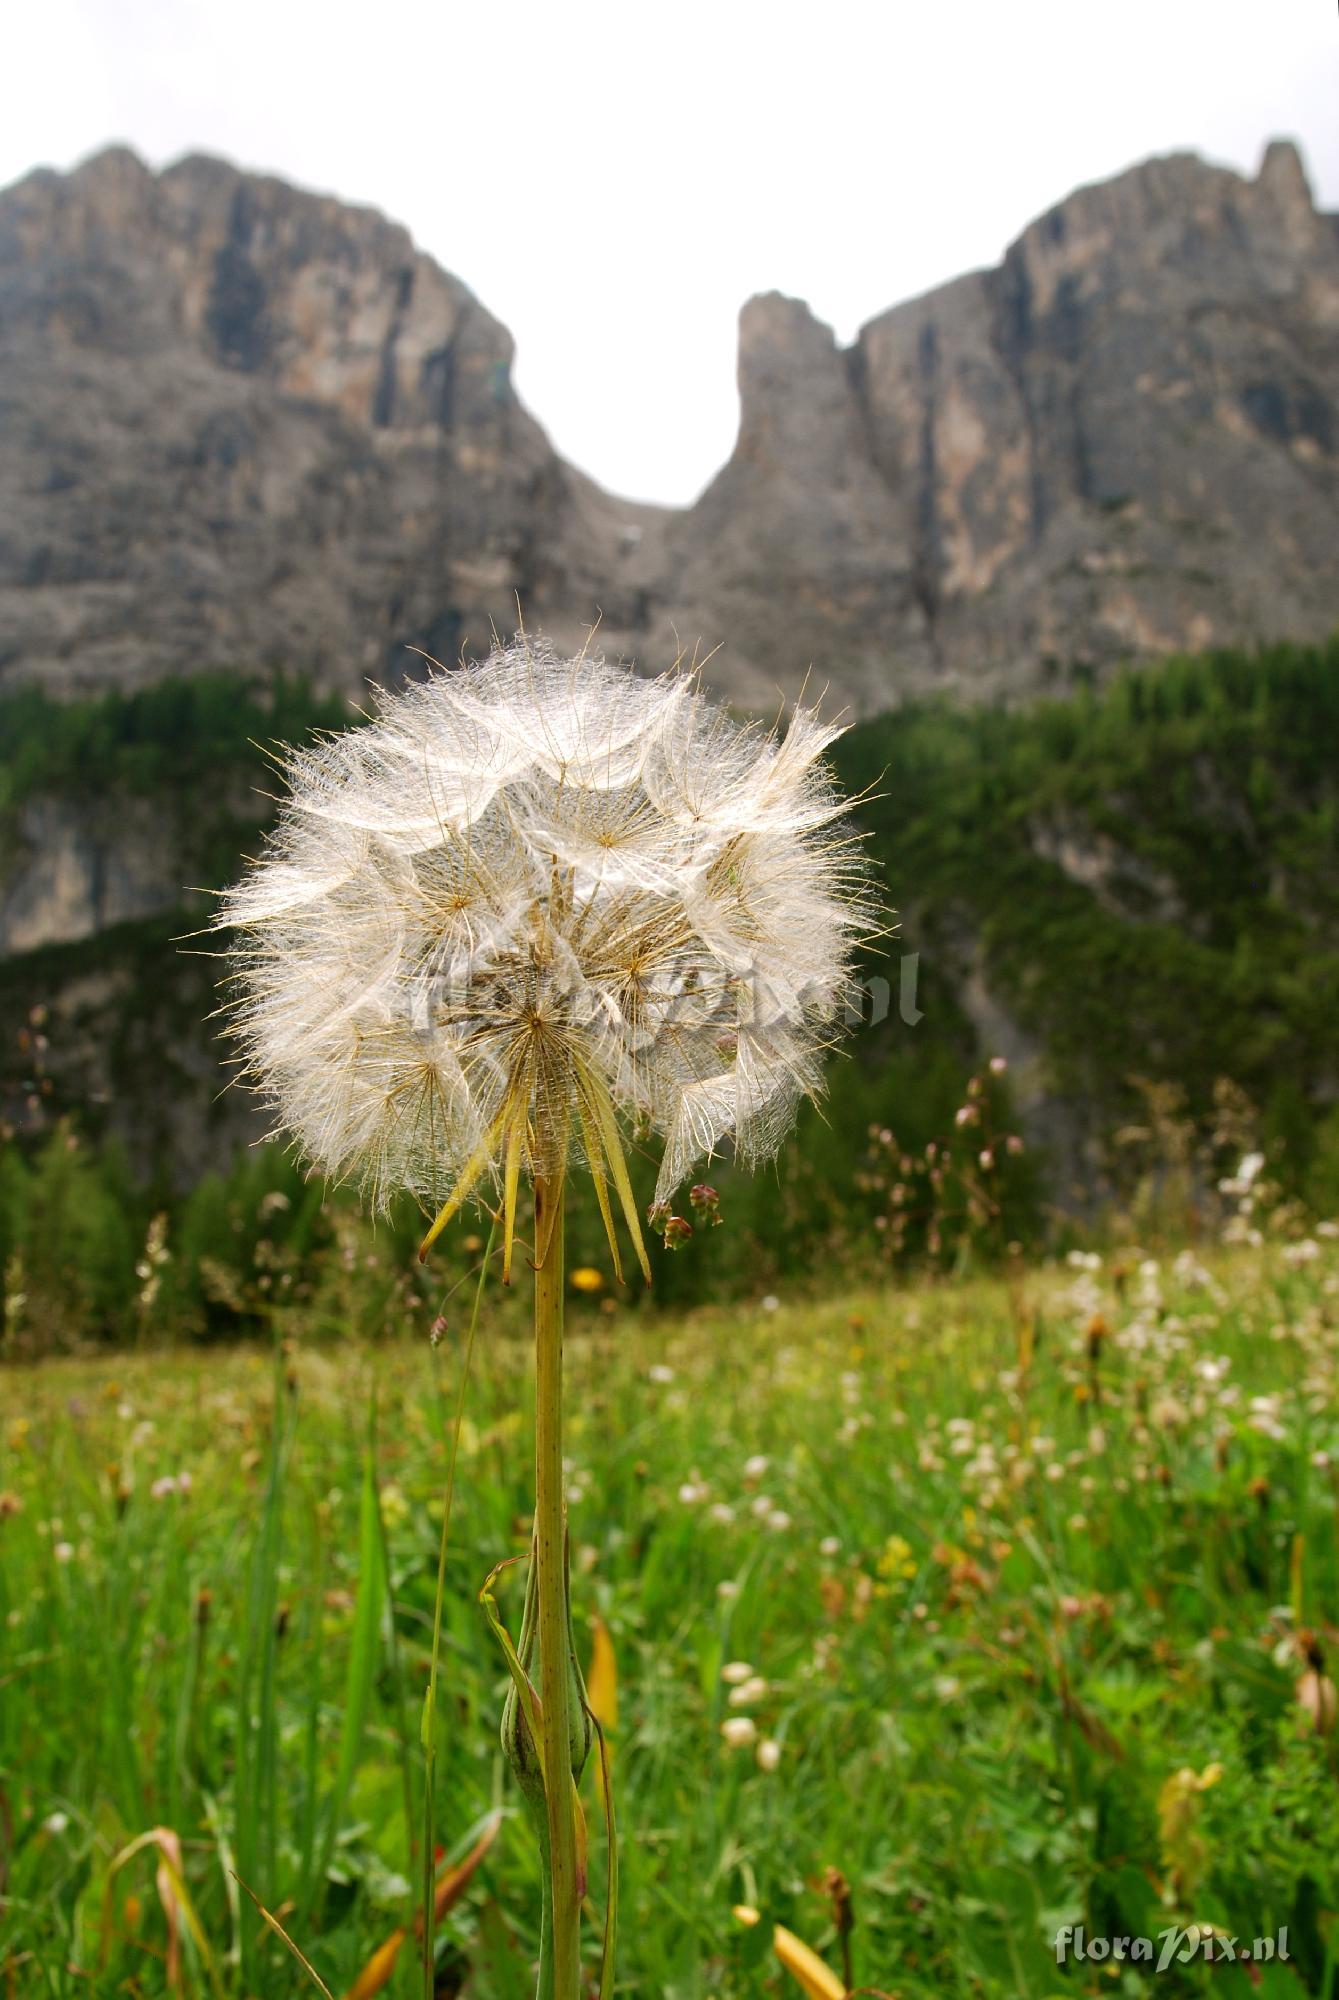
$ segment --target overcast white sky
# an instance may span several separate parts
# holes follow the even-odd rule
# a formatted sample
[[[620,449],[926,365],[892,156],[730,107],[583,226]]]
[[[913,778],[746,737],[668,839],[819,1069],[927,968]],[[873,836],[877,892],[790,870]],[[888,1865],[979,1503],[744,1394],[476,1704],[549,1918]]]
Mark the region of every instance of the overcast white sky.
[[[998,257],[1023,224],[1073,188],[1156,152],[1188,147],[1252,173],[1270,135],[1297,137],[1319,201],[1339,209],[1339,33],[1334,0],[1126,0],[1104,8],[1077,0],[825,0],[757,2],[445,0],[40,0],[10,13],[0,94],[0,185],[40,163],[65,167],[114,138],[131,143],[155,166],[197,148],[386,210],[475,291],[518,340],[517,387],[564,453],[611,488],[634,497],[688,501],[729,455],[738,414],[734,382],[736,312],[752,291],[775,288],[801,296],[846,339],[884,307]]]

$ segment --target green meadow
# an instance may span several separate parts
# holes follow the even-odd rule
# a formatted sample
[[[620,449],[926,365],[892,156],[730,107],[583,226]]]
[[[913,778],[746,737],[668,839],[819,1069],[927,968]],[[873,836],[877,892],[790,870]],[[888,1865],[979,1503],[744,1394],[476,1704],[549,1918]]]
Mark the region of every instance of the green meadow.
[[[595,1201],[575,1190],[570,1221],[568,1489],[577,1646],[610,1744],[621,1844],[617,1993],[638,2000],[834,2000],[847,1993],[1027,2000],[1110,1994],[1339,1997],[1339,1776],[1333,1658],[1339,1641],[1339,1239],[1321,1219],[1339,1213],[1338,643],[1171,661],[1019,710],[913,705],[855,727],[835,755],[901,929],[861,970],[890,989],[769,1173],[713,1167],[725,1223],[657,1261],[651,1299],[615,1288]],[[453,1225],[420,1269],[421,1217],[396,1210],[377,1230],[273,1147],[242,1147],[211,1026],[217,965],[181,945],[208,905],[169,884],[156,911],[0,964],[0,1996],[421,1997],[425,1880],[441,1905],[431,1977],[440,2000],[532,2000],[541,1858],[498,1743],[508,1667],[479,1596],[491,1573],[500,1618],[519,1633],[533,1489],[529,1286],[483,1285],[469,1381],[462,1383],[483,1236]],[[0,870],[16,865],[25,813],[41,804],[108,841],[135,801],[152,803],[177,883],[223,884],[263,834],[259,739],[300,741],[349,717],[289,680],[251,689],[212,676],[62,705],[25,690],[0,702]],[[606,1813],[589,1769],[586,1969],[595,1992],[606,1911]],[[448,1471],[458,1439],[430,1760],[422,1741]],[[637,1205],[651,1198],[656,1165],[634,1147]]]
[[[1339,1241],[1294,1229],[1225,1247],[1096,1253],[977,1278],[927,1277],[815,1300],[802,1286],[748,1304],[634,1313],[587,1275],[569,1310],[568,1492],[577,1641],[609,1736],[622,1841],[618,1992],[674,2000],[797,2000],[808,1991],[1035,2000],[1082,1994],[1334,1995],[1339,1983],[1339,1791],[1331,1668],[1339,1611]],[[421,1901],[425,1707],[444,1492],[474,1288],[417,1297],[383,1339],[386,1241],[360,1229],[339,1253],[342,1307],[275,1306],[269,1346],[140,1346],[6,1369],[0,1476],[0,1995],[286,1995],[425,1991],[413,1925]],[[532,1992],[540,1857],[498,1747],[506,1668],[478,1599],[491,1570],[504,1622],[518,1630],[528,1535],[531,1370],[524,1298],[484,1287],[449,1535],[436,1726],[434,1841],[443,1871],[474,1855],[438,1926],[436,1993],[506,2000]],[[1167,1969],[1052,1946],[1064,1925],[1100,1940],[1185,1934]],[[586,1774],[591,1869],[585,1959],[593,1982],[604,1915],[604,1821],[598,1782]],[[806,1985],[776,1952],[777,1924],[812,1948],[832,1982]],[[694,1250],[728,1262],[728,1226]]]

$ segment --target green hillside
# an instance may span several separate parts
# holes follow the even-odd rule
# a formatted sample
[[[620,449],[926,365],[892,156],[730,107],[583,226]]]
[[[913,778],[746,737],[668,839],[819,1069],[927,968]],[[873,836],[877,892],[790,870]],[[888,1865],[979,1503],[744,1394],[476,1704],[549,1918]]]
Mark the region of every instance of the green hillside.
[[[1339,1131],[1328,1111],[1339,1089],[1339,644],[1183,659],[1122,676],[1101,692],[1012,712],[915,707],[861,726],[837,750],[846,781],[880,791],[861,813],[905,917],[904,938],[933,964],[956,927],[976,933],[991,992],[1044,1047],[1055,1090],[1103,1132],[1141,1109],[1136,1076],[1177,1084],[1200,1120],[1210,1117],[1216,1081],[1231,1077],[1260,1109],[1263,1137],[1286,1148],[1291,1176],[1331,1170]],[[1069,846],[1068,868],[1054,857],[1059,837]]]

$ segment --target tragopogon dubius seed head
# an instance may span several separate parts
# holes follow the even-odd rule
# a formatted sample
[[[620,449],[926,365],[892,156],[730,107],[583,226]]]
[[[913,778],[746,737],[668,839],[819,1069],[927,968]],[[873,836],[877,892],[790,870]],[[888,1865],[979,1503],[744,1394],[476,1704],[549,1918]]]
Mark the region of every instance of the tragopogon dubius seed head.
[[[656,1200],[666,1202],[693,1166],[729,1140],[745,1165],[773,1154],[802,1099],[821,1090],[821,1059],[842,1019],[855,946],[876,922],[868,872],[821,754],[840,731],[800,706],[782,735],[733,720],[705,698],[691,672],[648,679],[590,656],[561,660],[546,643],[524,639],[477,665],[442,671],[395,694],[380,694],[371,722],[282,757],[288,793],[262,856],[223,898],[216,925],[234,932],[231,1025],[249,1075],[305,1158],[335,1181],[353,1181],[376,1208],[408,1189],[443,1222],[485,1178],[503,1187],[508,1258],[520,1177],[559,1179],[576,1156],[588,1163],[613,1247],[610,1182],[643,1257],[616,1114],[665,1136]]]

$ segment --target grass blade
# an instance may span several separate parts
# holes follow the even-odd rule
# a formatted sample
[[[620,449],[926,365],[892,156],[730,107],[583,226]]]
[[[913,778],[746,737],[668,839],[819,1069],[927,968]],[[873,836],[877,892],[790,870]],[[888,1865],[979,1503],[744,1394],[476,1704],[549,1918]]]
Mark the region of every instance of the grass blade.
[[[600,1757],[601,1792],[605,1816],[607,1845],[606,1886],[606,1908],[599,1988],[600,2000],[612,2000],[614,1989],[618,1910],[617,1837],[612,1783],[611,1752],[601,1720],[592,1712],[591,1717],[596,1733]]]
[[[436,1701],[445,1588],[445,1572],[462,1424],[485,1281],[496,1241],[497,1221],[494,1217],[487,1238],[466,1339],[450,1446],[437,1571],[429,1678],[424,1700],[420,1731],[425,1763],[424,1794],[424,1823],[422,1847],[423,1897],[421,1912],[422,1965],[426,2000],[434,2000],[434,1953],[435,1891],[434,1874]]]
[[[387,1589],[375,1468],[375,1403],[369,1421],[369,1439],[364,1451],[359,1537],[359,1580],[347,1676],[336,1776],[327,1807],[315,1871],[305,1887],[304,1906],[312,1915],[320,1908],[327,1872],[357,1766],[381,1650],[381,1624]]]
[[[241,1878],[237,1877],[239,1883],[269,1929],[277,1935],[326,2000],[334,2000],[333,1994],[285,1929]]]

